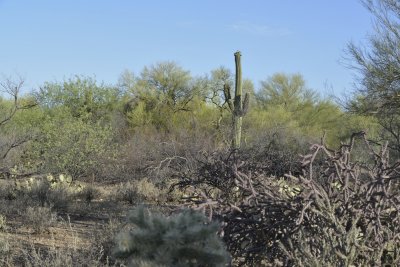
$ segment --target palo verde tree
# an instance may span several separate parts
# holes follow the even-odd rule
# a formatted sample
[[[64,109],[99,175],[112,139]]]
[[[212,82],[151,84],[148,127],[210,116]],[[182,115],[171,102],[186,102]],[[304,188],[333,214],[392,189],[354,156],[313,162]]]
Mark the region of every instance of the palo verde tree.
[[[288,75],[283,73],[277,73],[267,79],[261,82],[261,87],[256,96],[259,105],[264,109],[270,106],[282,105],[286,109],[292,111],[296,110],[300,105],[309,102],[315,102],[316,98],[316,93],[306,88],[306,84],[304,78],[299,74]]]
[[[400,5],[399,1],[389,0],[361,0],[362,4],[370,11],[375,18],[375,34],[370,36],[366,47],[357,45],[351,42],[348,46],[348,52],[350,56],[350,66],[356,69],[359,74],[359,81],[354,98],[350,102],[348,106],[350,110],[359,114],[363,114],[375,117],[383,129],[380,139],[385,139],[390,141],[391,148],[400,153],[400,59]]]
[[[163,62],[149,67],[145,67],[142,72],[137,84],[137,89],[145,91],[153,91],[162,102],[174,111],[186,109],[186,105],[189,103],[193,96],[190,85],[191,77],[190,72],[185,70],[173,62]]]
[[[371,137],[375,126],[370,118],[345,113],[332,99],[320,97],[317,92],[309,88],[301,74],[294,74],[276,73],[261,82],[261,87],[256,94],[257,106],[248,115],[245,126],[250,131],[259,138],[271,140],[272,135],[276,140],[280,140],[285,143],[292,138],[295,142],[299,141],[308,147],[305,143],[315,142],[326,132],[326,140],[329,145],[338,145],[342,138],[346,138],[350,133],[368,129]]]
[[[174,116],[181,112],[191,111],[192,107],[190,106],[193,101],[199,94],[199,88],[195,80],[191,77],[190,72],[185,70],[173,62],[162,62],[149,67],[145,67],[139,76],[131,84],[128,93],[131,97],[125,109],[127,116],[133,126],[141,125],[150,123],[161,129],[168,131],[172,128],[171,125]],[[142,118],[147,118],[142,122],[137,123]]]
[[[88,119],[95,121],[101,120],[113,114],[122,96],[120,88],[103,84],[100,84],[93,78],[78,75],[62,82],[46,82],[36,93],[37,100],[41,107],[50,112],[59,108],[63,108],[75,118]]]

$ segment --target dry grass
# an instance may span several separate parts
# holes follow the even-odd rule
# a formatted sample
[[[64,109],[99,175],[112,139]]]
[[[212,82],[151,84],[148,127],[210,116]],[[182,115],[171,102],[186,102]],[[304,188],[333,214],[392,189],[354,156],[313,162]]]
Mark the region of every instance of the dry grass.
[[[110,201],[108,197],[111,189],[97,185],[87,186],[87,190],[82,190],[78,193],[73,193],[67,190],[40,184],[30,189],[19,189],[11,183],[0,179],[0,266],[30,266],[34,267],[45,266],[123,266],[121,262],[118,262],[112,258],[112,251],[115,233],[119,231],[124,220],[124,216],[131,207],[114,201]],[[57,202],[53,199],[60,190],[65,193],[61,198],[62,203]]]

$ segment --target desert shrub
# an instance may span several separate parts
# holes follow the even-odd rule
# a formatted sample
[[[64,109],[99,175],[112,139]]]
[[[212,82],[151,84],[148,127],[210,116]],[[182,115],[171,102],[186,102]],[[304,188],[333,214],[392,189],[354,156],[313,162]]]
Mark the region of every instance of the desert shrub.
[[[14,259],[14,263],[22,264],[22,266],[33,267],[47,267],[62,266],[66,267],[85,266],[112,267],[110,266],[125,266],[117,263],[111,263],[107,261],[103,261],[103,251],[91,249],[87,250],[83,250],[69,247],[65,248],[59,248],[54,246],[47,249],[40,248],[33,246],[30,248],[23,250],[22,255],[18,259]]]
[[[135,187],[141,199],[147,201],[156,202],[163,197],[163,192],[152,182],[147,178],[143,178],[134,182]]]
[[[177,192],[177,190],[183,192],[193,192],[193,189],[202,191],[203,190],[207,191],[207,195],[212,195],[212,199],[222,199],[226,201],[230,200],[234,201],[238,200],[236,174],[239,168],[242,173],[252,173],[252,175],[263,177],[266,181],[270,180],[270,183],[274,183],[286,173],[301,173],[301,163],[295,160],[297,153],[302,150],[294,145],[292,147],[285,143],[279,143],[279,139],[271,139],[269,143],[250,146],[246,146],[238,153],[233,153],[228,149],[222,150],[218,150],[210,154],[204,153],[199,154],[196,158],[197,163],[192,165],[186,169],[178,169],[173,175],[176,181],[171,187],[171,192]],[[198,200],[198,191],[194,198]],[[240,163],[240,168],[236,166]]]
[[[59,247],[54,244],[48,247],[32,244],[24,244],[17,242],[11,242],[11,236],[0,236],[0,265],[3,266],[48,267],[61,266],[67,267],[84,266],[109,267],[126,266],[121,263],[113,262],[109,261],[108,258],[104,259],[104,252],[96,247],[90,247],[87,249],[78,249],[74,247],[66,246],[68,247]]]
[[[0,263],[1,263],[7,260],[6,257],[11,251],[11,246],[9,240],[7,236],[0,236]]]
[[[75,194],[71,193],[67,185],[59,185],[61,186],[52,187],[47,196],[47,204],[53,208],[55,210],[59,211],[63,211],[67,210],[73,199],[74,195]]]
[[[115,145],[113,141],[113,130],[109,123],[99,121],[95,122],[81,118],[76,118],[71,115],[66,108],[61,106],[51,110],[50,114],[43,115],[42,123],[38,125],[40,133],[36,139],[30,142],[23,158],[23,163],[26,165],[30,164],[33,171],[40,173],[64,173],[72,176],[74,180],[87,177],[101,173],[98,167],[100,161],[102,166],[112,161],[116,152]]]
[[[57,221],[57,217],[56,213],[52,212],[50,207],[45,207],[37,206],[35,207],[29,207],[27,208],[24,216],[25,221],[36,233],[40,233],[46,231],[48,231],[49,227],[54,225]]]
[[[9,216],[14,216],[22,213],[25,211],[27,204],[27,203],[26,199],[22,198],[18,198],[14,200],[8,200],[0,199],[0,214],[4,215],[7,218],[9,218]]]
[[[251,168],[262,172],[266,175],[281,177],[286,173],[297,173],[301,172],[301,167],[298,161],[299,154],[304,154],[308,148],[311,140],[304,137],[289,134],[284,131],[275,132],[263,135],[260,139],[251,144],[244,146],[239,157],[249,165],[253,165]]]
[[[128,202],[126,203],[132,204],[136,203],[139,199],[139,197],[136,188],[132,183],[128,182],[128,183],[118,185],[115,190],[115,192],[111,198],[117,201]]]
[[[95,251],[102,251],[102,255],[100,258],[103,262],[107,261],[111,262],[115,260],[112,256],[113,250],[115,246],[115,237],[120,230],[122,224],[119,219],[110,218],[106,224],[101,225],[94,231],[91,243],[91,249]]]
[[[15,200],[18,196],[18,192],[16,187],[15,184],[7,183],[6,184],[2,184],[0,187],[0,198],[6,200]]]
[[[51,113],[52,110],[62,107],[75,118],[82,118],[94,121],[106,118],[107,120],[111,119],[113,111],[117,108],[118,102],[121,97],[121,91],[117,88],[98,83],[94,78],[77,75],[61,82],[46,82],[35,94],[36,99],[41,108]]]
[[[8,227],[7,226],[7,221],[5,216],[0,214],[0,232],[6,231]]]
[[[128,232],[121,232],[117,238],[116,256],[122,258],[128,258],[131,266],[144,266],[140,263],[146,262],[159,266],[224,266],[227,262],[229,258],[222,242],[216,234],[220,225],[213,223],[206,224],[206,219],[202,214],[189,210],[168,218],[157,214],[150,214],[145,211],[143,207],[140,207],[130,213],[128,219],[136,227]]]
[[[82,188],[80,192],[77,193],[78,197],[84,200],[88,203],[92,202],[92,200],[93,200],[100,196],[100,192],[98,188],[94,187],[93,185],[87,184]]]
[[[400,201],[399,185],[397,175],[400,167],[398,163],[390,164],[387,145],[382,145],[378,150],[367,141],[364,131],[353,135],[349,143],[343,145],[337,150],[330,149],[324,144],[316,144],[311,147],[311,151],[300,161],[302,173],[295,175],[286,174],[286,183],[277,183],[275,177],[267,176],[260,169],[248,168],[253,165],[236,156],[215,158],[190,176],[182,176],[180,184],[181,188],[191,189],[193,193],[187,202],[195,208],[204,210],[212,218],[221,218],[224,222],[222,231],[224,240],[237,265],[266,266],[379,266],[387,264],[395,266],[400,263],[399,245],[400,215],[398,208]],[[361,158],[354,154],[355,143],[364,145],[364,162],[357,161]]]
[[[129,203],[130,204],[141,203],[145,201],[150,202],[157,202],[165,198],[167,192],[160,189],[152,182],[148,178],[144,178],[131,182],[123,183],[117,186],[114,193],[112,197],[115,200]]]
[[[52,184],[46,179],[32,179],[27,186],[22,189],[22,193],[30,200],[35,202],[42,206],[46,205],[51,207],[56,210],[63,210],[67,209],[71,201],[73,196],[69,189],[69,184],[63,183]]]
[[[192,154],[197,153],[210,141],[202,138],[197,138],[185,132],[187,130],[181,129],[177,130],[172,133],[161,133],[151,127],[136,129],[131,138],[122,146],[115,166],[105,172],[110,172],[110,176],[116,180],[121,181],[129,181],[133,178],[149,177],[153,182],[157,183],[170,178],[171,168],[183,167]]]
[[[48,202],[48,198],[51,189],[50,184],[47,180],[43,179],[39,179],[41,180],[36,180],[30,184],[25,188],[24,189],[26,193],[32,200],[37,202],[38,203],[42,206],[49,203]]]

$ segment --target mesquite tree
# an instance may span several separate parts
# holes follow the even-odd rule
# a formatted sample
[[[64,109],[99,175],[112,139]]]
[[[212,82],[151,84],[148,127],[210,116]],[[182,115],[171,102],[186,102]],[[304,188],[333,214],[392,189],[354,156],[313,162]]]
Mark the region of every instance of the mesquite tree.
[[[22,146],[29,141],[33,139],[33,130],[21,129],[25,127],[18,127],[13,124],[19,113],[32,108],[36,106],[36,101],[28,95],[22,98],[20,97],[20,93],[24,85],[25,80],[21,77],[17,77],[14,79],[11,77],[4,77],[4,79],[0,81],[0,174],[6,176],[6,177],[10,175],[10,166],[6,162],[10,152]]]
[[[234,54],[235,58],[236,73],[235,78],[235,95],[234,99],[232,99],[230,90],[230,86],[227,84],[224,85],[224,92],[225,100],[228,104],[229,108],[232,113],[232,149],[236,150],[240,148],[241,137],[242,123],[242,118],[247,112],[249,104],[249,95],[250,94],[246,93],[243,100],[242,97],[242,81],[241,58],[241,54],[239,50]]]

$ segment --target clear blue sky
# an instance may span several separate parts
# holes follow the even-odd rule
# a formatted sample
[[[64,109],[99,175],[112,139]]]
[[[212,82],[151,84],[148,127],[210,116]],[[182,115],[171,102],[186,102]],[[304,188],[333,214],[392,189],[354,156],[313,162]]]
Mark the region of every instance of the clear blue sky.
[[[61,81],[75,74],[95,76],[97,80],[115,84],[122,71],[128,69],[139,75],[144,66],[167,60],[175,61],[194,75],[202,75],[222,65],[234,69],[234,51],[242,50],[243,75],[253,81],[257,88],[260,82],[276,72],[299,73],[303,75],[309,87],[325,94],[327,87],[337,95],[350,90],[353,79],[352,72],[339,63],[348,42],[365,43],[367,34],[372,32],[372,18],[366,9],[356,0],[224,0],[146,0],[140,1],[106,0],[0,0],[0,74],[11,75],[18,73],[25,77],[29,88],[36,88],[46,81]]]

